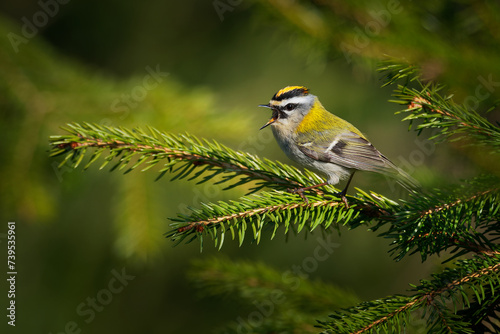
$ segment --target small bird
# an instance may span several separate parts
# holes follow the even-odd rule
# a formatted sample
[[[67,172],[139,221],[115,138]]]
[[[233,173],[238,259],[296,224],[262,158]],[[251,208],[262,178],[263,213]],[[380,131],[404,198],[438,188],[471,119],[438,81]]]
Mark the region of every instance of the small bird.
[[[278,91],[271,99],[269,103],[258,106],[272,109],[272,117],[261,129],[271,125],[274,136],[281,148],[289,158],[303,166],[320,172],[327,175],[327,181],[317,185],[292,190],[293,193],[297,193],[307,201],[302,192],[329,184],[334,185],[343,180],[348,179],[346,186],[338,195],[347,206],[346,194],[354,173],[358,170],[381,173],[393,177],[407,189],[413,189],[418,187],[418,183],[410,176],[391,162],[372,145],[361,132],[350,123],[327,111],[316,96],[309,93],[309,89],[302,86],[288,86]]]

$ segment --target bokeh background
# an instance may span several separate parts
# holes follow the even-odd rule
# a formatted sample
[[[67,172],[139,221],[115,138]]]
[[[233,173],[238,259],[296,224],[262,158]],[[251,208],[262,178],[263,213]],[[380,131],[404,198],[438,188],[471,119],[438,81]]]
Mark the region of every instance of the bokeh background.
[[[422,66],[425,79],[443,82],[456,101],[467,103],[478,111],[494,108],[489,117],[498,118],[495,107],[500,83],[499,6],[496,1],[435,0],[423,1],[294,1],[290,0],[234,1],[224,0],[209,1],[21,0],[0,3],[0,151],[1,156],[0,267],[5,269],[7,221],[16,221],[16,293],[17,319],[15,329],[6,325],[6,302],[2,302],[2,325],[11,333],[173,333],[208,333],[252,311],[227,296],[207,296],[188,276],[193,260],[208,261],[214,257],[234,261],[259,261],[283,273],[312,255],[318,244],[316,233],[311,237],[278,235],[273,241],[263,236],[260,245],[227,241],[219,252],[207,241],[202,253],[198,243],[175,246],[162,235],[169,230],[169,218],[206,202],[239,198],[247,189],[224,190],[216,185],[156,178],[155,171],[124,173],[105,170],[57,168],[60,160],[48,157],[48,137],[63,133],[60,127],[71,122],[92,122],[111,126],[140,127],[153,126],[162,131],[176,133],[187,132],[274,160],[291,163],[279,149],[269,129],[257,130],[269,119],[269,112],[256,106],[267,102],[278,89],[288,85],[307,85],[329,110],[355,124],[388,158],[405,167],[426,187],[441,186],[492,168],[479,152],[470,152],[462,147],[430,145],[425,134],[419,137],[394,112],[404,107],[390,103],[392,87],[382,87],[381,74],[377,72],[377,63],[388,55]],[[365,301],[404,291],[439,265],[442,259],[436,257],[422,265],[418,257],[408,257],[397,263],[389,255],[390,244],[365,228],[331,235],[338,248],[309,275],[310,279],[333,284]],[[362,173],[353,180],[356,187],[372,189],[396,199],[405,194],[388,186],[385,179]],[[129,275],[122,288],[110,294],[110,283],[117,272]],[[2,301],[6,301],[6,279],[0,281]],[[92,298],[106,302],[96,306],[90,318]]]

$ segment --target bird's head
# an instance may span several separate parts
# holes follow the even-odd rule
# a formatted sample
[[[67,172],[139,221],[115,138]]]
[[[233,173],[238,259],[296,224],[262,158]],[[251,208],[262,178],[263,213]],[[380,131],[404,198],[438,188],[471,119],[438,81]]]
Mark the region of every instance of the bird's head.
[[[274,96],[273,96],[268,104],[260,105],[258,106],[272,109],[272,115],[270,120],[263,126],[260,128],[262,129],[270,125],[284,129],[290,128],[294,128],[301,122],[304,117],[313,107],[315,103],[318,103],[316,96],[310,94],[308,88],[301,86],[288,86],[278,91]]]

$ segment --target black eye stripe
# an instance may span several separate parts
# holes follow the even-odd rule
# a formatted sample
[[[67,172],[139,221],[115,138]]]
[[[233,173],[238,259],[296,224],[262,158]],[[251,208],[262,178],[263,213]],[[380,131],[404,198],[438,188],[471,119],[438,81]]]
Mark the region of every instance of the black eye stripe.
[[[279,108],[278,110],[277,108],[278,114],[279,119],[286,119],[289,115],[289,113],[285,111],[281,108]]]
[[[293,111],[297,106],[299,104],[293,103],[289,103],[285,105],[279,107],[280,111],[287,112]]]

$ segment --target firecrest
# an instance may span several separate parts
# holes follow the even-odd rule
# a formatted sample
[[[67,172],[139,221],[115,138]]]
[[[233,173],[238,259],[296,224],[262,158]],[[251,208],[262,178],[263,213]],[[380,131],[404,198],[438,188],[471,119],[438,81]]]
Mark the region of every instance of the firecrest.
[[[411,189],[418,187],[418,183],[405,172],[396,166],[375,148],[360,131],[348,122],[327,111],[320,102],[317,96],[310,94],[308,88],[301,86],[289,86],[280,90],[273,96],[268,104],[259,106],[272,109],[272,117],[261,129],[271,125],[273,134],[279,145],[289,158],[303,166],[320,172],[327,175],[327,182],[310,187],[293,190],[304,198],[303,191],[329,184],[334,185],[347,178],[347,183],[343,191],[338,194],[347,205],[345,195],[355,171],[360,170],[381,173],[393,177],[406,188]]]

